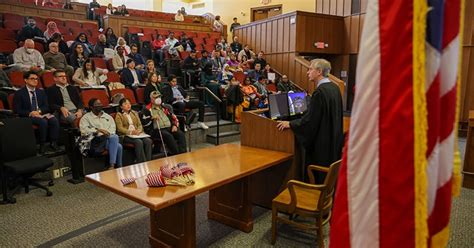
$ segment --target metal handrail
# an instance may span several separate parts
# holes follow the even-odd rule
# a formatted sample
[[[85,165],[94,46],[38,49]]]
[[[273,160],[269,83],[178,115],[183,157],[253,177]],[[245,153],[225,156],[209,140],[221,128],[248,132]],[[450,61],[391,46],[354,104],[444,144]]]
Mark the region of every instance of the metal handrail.
[[[216,133],[216,146],[219,145],[220,131],[219,133],[220,123],[219,124],[220,116],[220,103],[222,103],[222,100],[218,97],[211,91],[206,87],[198,86],[195,88],[202,90],[203,90],[209,94],[211,96],[212,96],[217,103],[216,108]]]

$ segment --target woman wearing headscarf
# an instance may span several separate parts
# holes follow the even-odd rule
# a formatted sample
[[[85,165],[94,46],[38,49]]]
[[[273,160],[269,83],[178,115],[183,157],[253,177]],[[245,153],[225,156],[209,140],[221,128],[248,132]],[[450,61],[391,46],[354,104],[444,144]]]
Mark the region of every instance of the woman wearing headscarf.
[[[119,37],[117,41],[117,45],[115,47],[115,51],[119,46],[122,47],[124,50],[124,54],[126,55],[130,54],[131,50],[130,48],[127,44],[124,38],[123,37]]]
[[[44,37],[48,40],[56,33],[62,34],[61,33],[57,27],[57,24],[53,21],[49,21],[47,25],[47,28],[44,33]]]
[[[93,53],[93,46],[89,43],[87,35],[84,33],[80,33],[75,40],[71,47],[73,49],[79,44],[81,44],[83,48],[84,52],[84,54],[86,57],[90,57]],[[70,51],[73,52],[73,51],[74,50]]]

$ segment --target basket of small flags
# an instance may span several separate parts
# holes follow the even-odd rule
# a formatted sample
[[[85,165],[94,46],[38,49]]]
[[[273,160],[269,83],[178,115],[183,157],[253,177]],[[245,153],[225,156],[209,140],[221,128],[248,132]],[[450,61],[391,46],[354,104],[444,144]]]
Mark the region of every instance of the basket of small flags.
[[[151,172],[144,176],[137,178],[133,177],[120,179],[121,183],[125,186],[133,183],[140,178],[145,177],[145,181],[149,187],[163,187],[168,185],[181,186],[186,186],[194,184],[194,177],[195,171],[186,163],[179,163],[175,166],[165,165],[161,166],[159,171],[155,172]]]

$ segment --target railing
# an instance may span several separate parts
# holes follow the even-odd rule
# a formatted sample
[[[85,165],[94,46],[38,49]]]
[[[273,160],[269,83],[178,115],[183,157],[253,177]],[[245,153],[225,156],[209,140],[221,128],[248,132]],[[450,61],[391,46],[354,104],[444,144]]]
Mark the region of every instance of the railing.
[[[211,29],[213,28],[213,24],[216,16],[211,13],[206,13],[202,15],[202,17],[205,21],[205,23],[210,25]],[[228,25],[224,24],[223,25],[222,35],[227,38],[227,26]]]
[[[216,107],[216,144],[214,145],[219,145],[220,131],[219,133],[220,124],[219,119],[220,121],[220,106],[222,102],[222,100],[206,87],[196,87],[196,88],[204,91],[207,93],[217,102]]]

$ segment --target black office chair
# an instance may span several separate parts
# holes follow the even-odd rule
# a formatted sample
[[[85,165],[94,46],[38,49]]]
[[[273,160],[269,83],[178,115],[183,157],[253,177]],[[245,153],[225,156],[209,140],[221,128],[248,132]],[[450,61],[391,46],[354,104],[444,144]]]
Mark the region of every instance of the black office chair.
[[[44,172],[53,165],[53,161],[47,157],[41,156],[37,156],[36,142],[31,120],[28,118],[12,118],[0,120],[0,163],[3,199],[3,203],[15,203],[16,201],[13,195],[17,190],[12,191],[12,196],[8,196],[7,181],[10,178],[21,179],[22,184],[25,188],[25,192],[29,193],[29,184],[45,190],[47,196],[52,196],[52,192],[47,187],[40,184],[32,178],[36,173]]]

